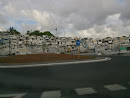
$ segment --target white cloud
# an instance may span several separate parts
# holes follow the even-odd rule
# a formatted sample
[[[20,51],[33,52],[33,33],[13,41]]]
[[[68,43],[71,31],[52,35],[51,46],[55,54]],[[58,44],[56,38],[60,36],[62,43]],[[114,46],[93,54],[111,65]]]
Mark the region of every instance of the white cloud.
[[[35,9],[31,10],[22,10],[21,12],[25,17],[29,18],[34,21],[35,21],[41,25],[42,26],[38,28],[44,29],[48,29],[54,26],[55,22],[54,24],[55,21],[54,20],[53,14],[49,13],[45,11],[41,12]]]
[[[109,15],[106,19],[106,26],[111,26],[118,25],[122,24],[122,20],[120,20],[120,14],[112,14],[114,15]]]
[[[4,27],[0,25],[0,31],[5,31],[6,30],[5,27]]]

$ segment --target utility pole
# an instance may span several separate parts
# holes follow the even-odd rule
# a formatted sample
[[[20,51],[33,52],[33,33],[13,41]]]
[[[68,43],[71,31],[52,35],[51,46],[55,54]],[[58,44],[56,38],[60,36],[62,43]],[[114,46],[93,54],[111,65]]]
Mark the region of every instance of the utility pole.
[[[57,26],[55,30],[56,30],[56,34],[58,38],[57,28]]]
[[[64,32],[64,38],[65,36],[65,30]]]
[[[79,49],[78,54],[78,58],[80,61],[80,45],[79,47],[78,51]]]
[[[114,37],[114,32],[113,34],[113,39]]]
[[[11,45],[10,36],[9,39],[9,55],[11,54],[10,51],[11,53],[10,48],[10,43]]]

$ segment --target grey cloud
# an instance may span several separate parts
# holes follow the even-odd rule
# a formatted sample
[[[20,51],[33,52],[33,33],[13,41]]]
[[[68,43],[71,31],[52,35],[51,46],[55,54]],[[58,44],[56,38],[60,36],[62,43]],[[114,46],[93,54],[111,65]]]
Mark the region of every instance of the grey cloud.
[[[19,17],[24,17],[37,22],[38,24],[39,29],[44,30],[49,30],[54,31],[56,27],[57,27],[59,31],[63,32],[65,30],[72,31],[76,32],[89,29],[92,28],[96,31],[94,32],[101,33],[106,32],[102,26],[107,24],[106,21],[107,17],[111,15],[118,14],[120,14],[120,20],[124,22],[123,23],[122,26],[126,26],[126,27],[130,25],[130,22],[127,20],[130,20],[130,11],[128,10],[130,7],[130,0],[124,0],[123,2],[119,2],[119,0],[6,0],[2,0],[4,5],[3,4],[3,8],[6,6],[8,7],[9,3],[10,4],[13,10],[12,13],[9,13],[5,11],[7,9],[3,9],[3,12],[5,15],[9,15],[13,17],[17,17],[16,16],[15,14],[19,15]],[[44,12],[47,12],[49,16],[48,18],[45,18],[45,20],[43,20],[44,16]],[[108,28],[112,28],[111,30],[118,32],[118,28],[116,31],[114,28],[111,27],[114,25],[109,25]],[[37,13],[32,13],[33,9],[37,11]],[[20,12],[25,11],[26,15]],[[26,26],[21,26],[24,28],[26,28]],[[97,25],[96,29],[95,26],[95,25]],[[40,15],[37,17],[35,16]],[[30,25],[29,28],[31,28]],[[38,19],[40,18],[41,20]],[[71,28],[70,26],[71,24]]]
[[[3,25],[8,23],[8,22],[2,14],[0,14],[0,24],[2,24]]]

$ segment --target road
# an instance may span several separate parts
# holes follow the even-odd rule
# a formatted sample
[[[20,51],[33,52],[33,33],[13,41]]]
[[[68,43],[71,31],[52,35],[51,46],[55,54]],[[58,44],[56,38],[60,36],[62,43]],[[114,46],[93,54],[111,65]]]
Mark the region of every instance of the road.
[[[111,61],[103,62],[90,63],[76,64],[65,65],[40,67],[28,68],[24,68],[4,69],[0,69],[0,98],[8,97],[13,98],[130,98],[130,56],[113,56],[111,57]]]

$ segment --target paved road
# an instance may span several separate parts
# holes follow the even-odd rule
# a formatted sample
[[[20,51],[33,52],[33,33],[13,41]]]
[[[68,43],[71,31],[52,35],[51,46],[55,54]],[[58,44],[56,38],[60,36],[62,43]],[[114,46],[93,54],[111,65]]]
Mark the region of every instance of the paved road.
[[[113,56],[111,61],[94,63],[78,64],[65,65],[44,67],[29,68],[25,68],[5,69],[0,69],[0,98],[8,97],[13,98],[11,97],[18,98],[130,98],[130,56]]]

